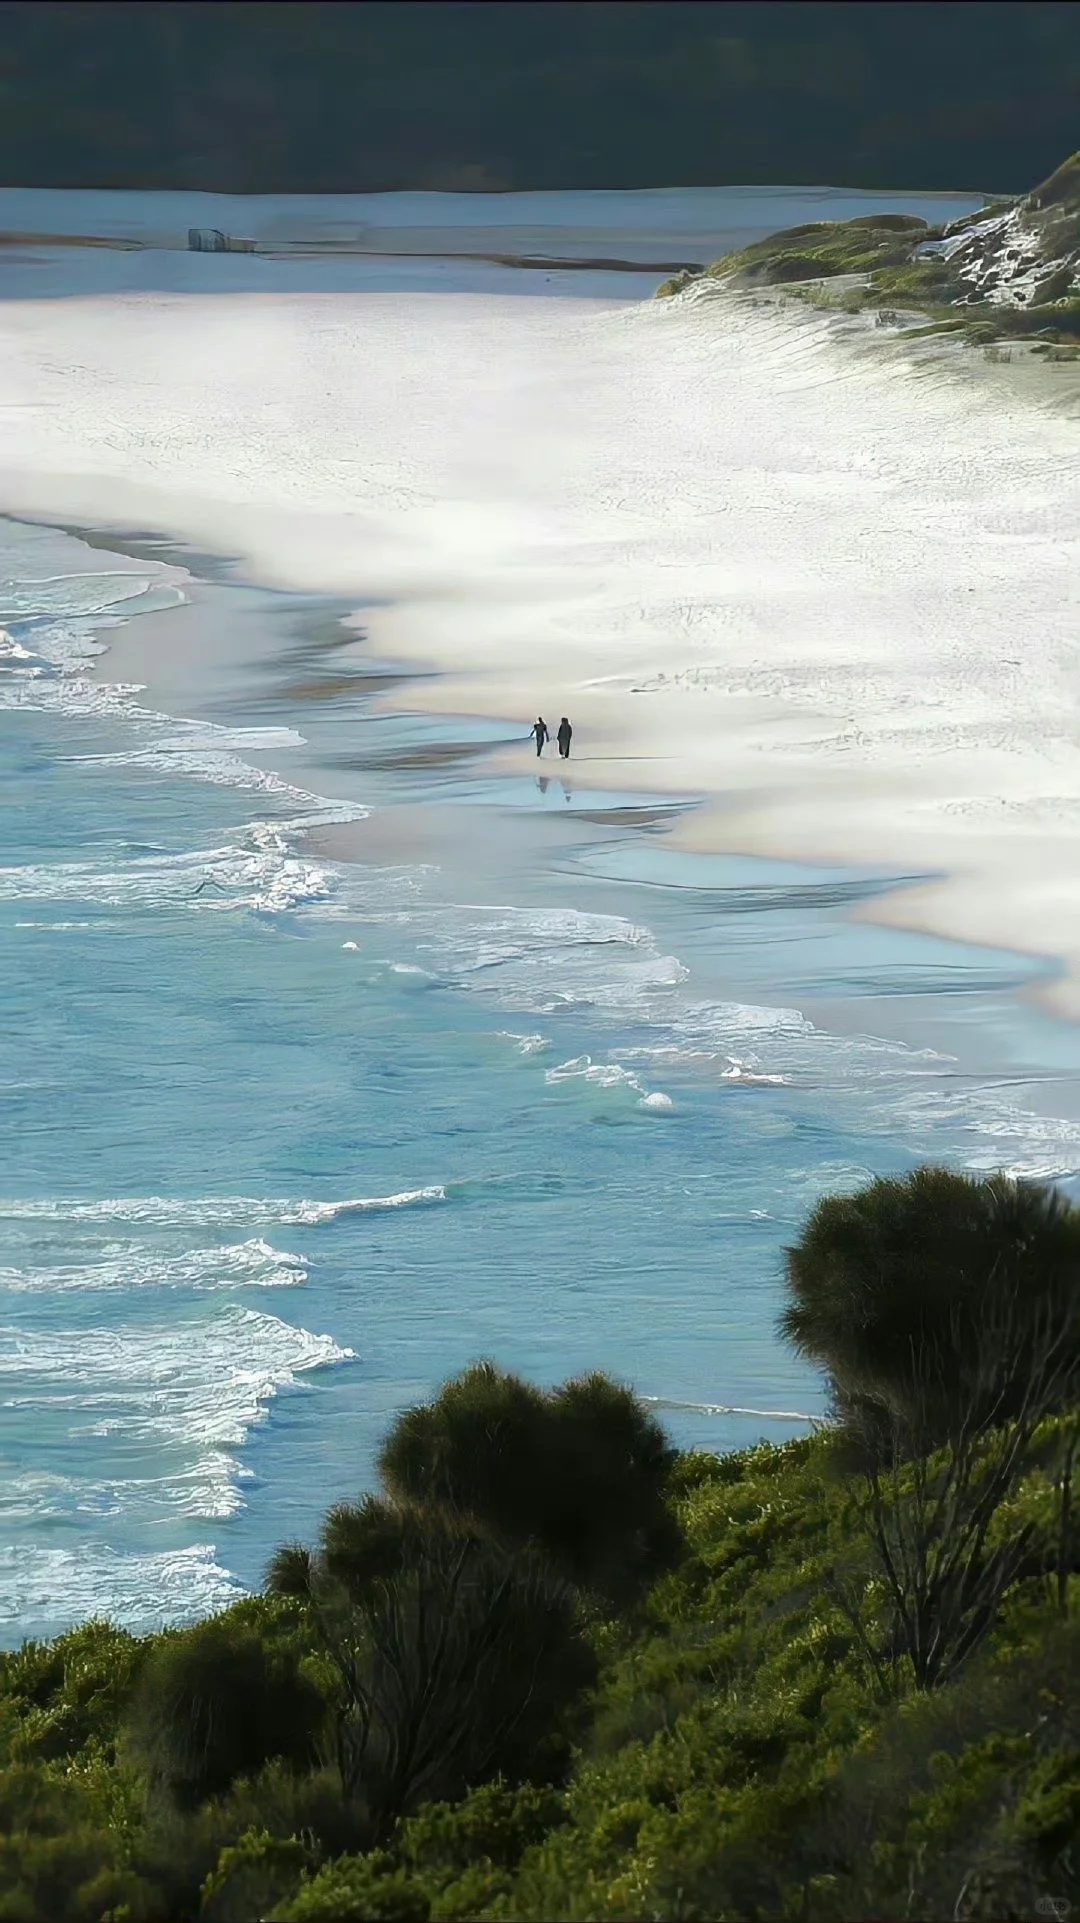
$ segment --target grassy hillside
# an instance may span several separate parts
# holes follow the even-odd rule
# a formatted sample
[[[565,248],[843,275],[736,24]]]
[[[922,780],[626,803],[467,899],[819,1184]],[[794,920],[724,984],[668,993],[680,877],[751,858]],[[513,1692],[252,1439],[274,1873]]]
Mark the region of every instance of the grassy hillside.
[[[813,224],[778,233],[713,263],[703,276],[740,290],[783,285],[819,303],[853,311],[872,307],[885,314],[911,309],[926,316],[937,330],[958,332],[982,344],[1018,338],[1034,339],[1045,351],[1062,350],[1070,357],[1080,346],[1080,154],[1074,154],[1034,191],[1013,201],[999,202],[938,229],[904,214],[873,215],[846,222]],[[661,298],[679,292],[700,276],[683,272],[658,289]]]
[[[631,1919],[695,1923],[808,1923],[1066,1916],[1080,1884],[1080,1525],[1073,1494],[1080,1453],[1080,1214],[1051,1191],[924,1171],[820,1204],[789,1263],[788,1337],[827,1366],[838,1416],[821,1434],[725,1456],[674,1453],[651,1414],[602,1376],[543,1393],[485,1364],[396,1421],[379,1458],[383,1494],[330,1510],[315,1548],[285,1544],[269,1570],[266,1591],[193,1628],[137,1639],[102,1621],[0,1658],[0,1918],[5,1923],[315,1923]]]
[[[5,1766],[0,1775],[0,1917],[291,1919],[327,1923],[349,1918],[694,1919],[1029,1918],[1041,1900],[1075,1897],[1080,1840],[1080,1584],[1073,1577],[1064,1615],[1034,1573],[1013,1588],[993,1639],[957,1681],[933,1693],[885,1686],[861,1657],[858,1633],[830,1585],[864,1575],[870,1560],[853,1498],[821,1438],[722,1458],[688,1456],[679,1463],[672,1500],[686,1530],[687,1555],[654,1591],[638,1622],[593,1621],[600,1664],[589,1735],[567,1785],[482,1786],[454,1805],[428,1806],[402,1824],[385,1849],[358,1852],[328,1779],[297,1780],[273,1763],[217,1800],[184,1815],[155,1802],[124,1728],[124,1706],[162,1639],[133,1640],[101,1623],[6,1659],[1,1670]],[[229,1613],[271,1643],[294,1644],[313,1668],[319,1656],[298,1606],[257,1599]],[[1048,1482],[1036,1474],[1015,1503],[1007,1527],[1048,1510]]]

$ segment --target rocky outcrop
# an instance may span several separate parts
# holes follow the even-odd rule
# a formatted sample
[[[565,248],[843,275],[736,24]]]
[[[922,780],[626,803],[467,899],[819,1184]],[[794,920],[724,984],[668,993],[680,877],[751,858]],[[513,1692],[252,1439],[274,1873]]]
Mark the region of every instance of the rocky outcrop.
[[[936,254],[948,264],[957,302],[1040,307],[1080,297],[1080,154],[1074,154],[1045,182],[1017,202],[947,225],[940,237],[916,248],[916,259]]]

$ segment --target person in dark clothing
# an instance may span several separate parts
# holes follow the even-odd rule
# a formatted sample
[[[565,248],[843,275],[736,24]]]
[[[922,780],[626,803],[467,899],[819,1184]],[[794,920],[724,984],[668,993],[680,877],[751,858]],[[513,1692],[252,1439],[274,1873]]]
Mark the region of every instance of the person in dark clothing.
[[[538,758],[542,753],[543,747],[550,738],[549,732],[542,717],[538,717],[530,732],[536,742],[536,751]]]
[[[570,758],[570,746],[573,732],[572,727],[567,717],[563,716],[560,723],[557,735],[557,739],[560,757],[566,759]]]

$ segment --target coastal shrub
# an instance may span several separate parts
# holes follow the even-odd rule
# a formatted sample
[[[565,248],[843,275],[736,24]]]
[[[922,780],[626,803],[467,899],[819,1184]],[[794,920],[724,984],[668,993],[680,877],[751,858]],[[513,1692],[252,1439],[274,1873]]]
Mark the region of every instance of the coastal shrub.
[[[326,1703],[302,1669],[295,1650],[260,1635],[255,1627],[229,1612],[158,1640],[143,1668],[131,1715],[130,1734],[133,1751],[143,1760],[151,1782],[161,1786],[178,1808],[188,1809],[224,1791],[240,1776],[253,1774],[270,1759],[278,1756],[301,1770],[315,1762]]]
[[[668,1481],[676,1454],[663,1427],[627,1388],[598,1373],[565,1384],[550,1395],[551,1439],[548,1466],[553,1486],[542,1509],[544,1528],[535,1532],[546,1552],[559,1561],[574,1581],[593,1586],[616,1602],[627,1602],[680,1557],[682,1539],[667,1500]]]
[[[489,1523],[498,1533],[530,1534],[529,1526],[520,1521],[536,1507],[535,1486],[542,1476],[541,1460],[547,1427],[544,1393],[517,1376],[480,1362],[446,1383],[435,1400],[404,1412],[393,1424],[378,1455],[378,1470],[383,1485],[398,1503],[434,1507]]]
[[[1056,1628],[1040,1618],[1030,1647],[1008,1653],[989,1651],[949,1689],[891,1708],[875,1732],[838,1763],[821,1806],[819,1826],[806,1840],[815,1854],[831,1849],[834,1862],[847,1865],[848,1915],[1001,1916],[1031,1914],[1038,1895],[1065,1894],[1069,1852],[1080,1840],[1076,1811],[1055,1802],[1053,1786],[1070,1780],[1077,1751],[1076,1716],[1080,1623]],[[955,1907],[966,1884],[964,1906]]]
[[[365,1813],[344,1796],[337,1768],[329,1761],[303,1774],[277,1759],[264,1766],[255,1776],[239,1779],[214,1807],[223,1845],[246,1834],[266,1832],[274,1836],[315,1839],[323,1856],[329,1857],[364,1849],[370,1836]]]
[[[1013,1818],[1039,1783],[1039,1748],[1064,1758],[1076,1750],[1077,1622],[1055,1631],[1044,1609],[1014,1611],[971,1669],[944,1689],[882,1707],[857,1659],[858,1652],[817,1577],[820,1547],[859,1554],[853,1511],[831,1475],[826,1437],[784,1449],[743,1452],[737,1478],[725,1458],[711,1484],[702,1461],[681,1506],[692,1555],[718,1576],[688,1593],[673,1582],[654,1591],[651,1607],[664,1615],[609,1663],[601,1681],[598,1721],[630,1672],[673,1675],[676,1648],[684,1682],[690,1678],[694,1631],[700,1639],[697,1688],[664,1728],[599,1755],[591,1744],[566,1793],[564,1822],[526,1853],[515,1876],[510,1914],[525,1918],[806,1918],[808,1922],[952,1915],[970,1868],[986,1894],[980,1917],[1027,1916],[1039,1891],[1021,1852]],[[761,1565],[738,1554],[738,1542],[754,1517],[777,1505],[790,1513]],[[1011,1907],[1010,1891],[1027,1890],[1027,1907]],[[718,1630],[722,1619],[732,1640],[721,1655]],[[1054,1878],[1066,1861],[1055,1835]],[[1064,1759],[1053,1781],[1068,1781]],[[1065,1791],[1062,1835],[1070,1820]]]
[[[1075,277],[1072,265],[1063,265],[1053,270],[1039,285],[1037,292],[1037,304],[1053,304],[1065,301],[1072,290]]]
[[[208,1923],[248,1923],[296,1892],[311,1863],[310,1852],[298,1838],[274,1836],[266,1829],[250,1829],[222,1850],[216,1866],[201,1887],[199,1916]]]
[[[920,216],[902,213],[875,212],[867,215],[854,217],[847,225],[856,230],[864,228],[877,232],[896,233],[923,238],[929,235],[928,223]]]
[[[694,281],[702,278],[704,269],[696,268],[685,268],[661,283],[656,290],[656,298],[667,298],[682,292]]]
[[[484,1784],[458,1803],[431,1803],[403,1823],[395,1839],[395,1850],[414,1874],[428,1878],[458,1877],[479,1861],[501,1871],[514,1868],[525,1851],[565,1820],[564,1794],[556,1787],[531,1783],[511,1785],[501,1780]]]
[[[59,1923],[92,1923],[104,1910],[95,1906],[94,1891],[106,1892],[111,1901],[131,1892],[132,1879],[125,1877],[120,1840],[101,1820],[92,1796],[85,1794],[79,1776],[58,1775],[50,1765],[22,1764],[0,1771],[0,1917],[7,1923],[35,1923],[38,1918],[56,1918]]]
[[[679,1557],[680,1535],[666,1498],[675,1453],[662,1427],[629,1390],[598,1373],[545,1393],[483,1362],[446,1384],[434,1402],[406,1412],[393,1426],[378,1457],[381,1480],[397,1503],[439,1508],[464,1517],[507,1542],[532,1543],[568,1579],[620,1603],[628,1602]]]
[[[1066,342],[1080,332],[1080,298],[1076,284],[1080,267],[1080,206],[1076,203],[1074,162],[1068,162],[1050,182],[1017,204],[1044,270],[1032,299],[987,300],[964,271],[971,255],[962,246],[955,259],[924,251],[926,243],[953,237],[1005,210],[1004,203],[934,231],[913,216],[868,214],[846,222],[814,223],[779,232],[714,261],[704,272],[740,290],[772,285],[789,288],[793,296],[827,309],[854,312],[865,306],[913,309],[926,314],[931,323],[926,333],[953,332],[980,346],[1004,339],[1041,337]],[[856,276],[859,284],[837,292],[828,285],[839,276]],[[678,291],[678,282],[670,281],[657,291],[662,295]]]
[[[378,1497],[368,1496],[356,1503],[343,1501],[331,1506],[323,1521],[316,1553],[297,1543],[284,1544],[272,1558],[267,1571],[267,1590],[275,1596],[308,1599],[329,1584],[338,1586],[355,1602],[374,1584],[396,1577],[423,1528],[423,1522],[416,1512],[393,1505]]]
[[[811,223],[778,232],[714,262],[706,271],[710,276],[735,277],[742,284],[775,284],[849,274],[876,275],[880,269],[911,269],[913,250],[931,234],[926,223],[914,215],[867,215],[845,222]]]
[[[144,1795],[143,1822],[125,1842],[124,1856],[155,1896],[147,1912],[147,1923],[179,1923],[201,1915],[212,1886],[215,1906],[242,1908],[242,1887],[250,1872],[251,1881],[274,1880],[279,1886],[273,1900],[279,1900],[300,1883],[303,1872],[337,1856],[369,1847],[370,1831],[365,1813],[344,1797],[336,1768],[319,1766],[307,1774],[277,1760],[195,1808],[179,1808],[170,1797]],[[257,1839],[268,1836],[278,1842],[303,1844],[302,1861],[293,1850],[280,1853],[259,1846]],[[264,1898],[264,1910],[249,1909],[248,1916],[263,1913],[271,1898]]]
[[[860,1923],[860,1919],[1025,1918],[1074,1899],[1080,1858],[1080,1580],[1070,1482],[1080,1448],[1080,1402],[1042,1417],[1029,1387],[988,1426],[981,1410],[937,1449],[910,1453],[922,1418],[909,1396],[874,1405],[905,1448],[853,1470],[837,1436],[826,1431],[721,1457],[698,1451],[668,1463],[661,1483],[682,1550],[633,1611],[600,1613],[536,1542],[517,1542],[454,1508],[454,1450],[434,1461],[438,1504],[388,1496],[333,1507],[313,1548],[282,1555],[285,1593],[250,1598],[194,1630],[134,1639],[101,1623],[0,1659],[0,1923],[271,1923],[387,1918],[387,1923],[493,1923],[671,1918],[683,1923]],[[548,1395],[495,1382],[506,1409],[535,1413],[549,1463],[597,1455],[599,1485],[611,1483],[637,1417],[603,1377]],[[291,1746],[272,1723],[298,1681],[319,1711],[312,1744]],[[922,1649],[946,1652],[918,1671],[888,1579],[889,1562],[923,1615]],[[245,1750],[205,1742],[207,1718],[242,1727],[253,1706],[263,1734]],[[1038,1312],[1025,1329],[1034,1383],[1046,1385]],[[930,1263],[967,1247],[954,1221],[942,1247],[918,1245]]]
[[[399,1820],[426,1801],[454,1800],[497,1775],[511,1783],[556,1781],[565,1773],[597,1667],[574,1594],[533,1551],[510,1548],[461,1529],[432,1523],[412,1535],[400,1572],[352,1597],[339,1586],[316,1592],[315,1609],[328,1661],[335,1675],[335,1750],[344,1793],[366,1810],[371,1840],[381,1844]]]
[[[871,1461],[865,1471],[865,1490],[858,1514],[859,1533],[869,1543],[870,1567],[859,1557],[854,1569],[829,1569],[825,1585],[853,1628],[859,1656],[866,1662],[883,1697],[903,1695],[910,1679],[919,1690],[938,1689],[950,1682],[994,1631],[1006,1595],[1022,1576],[1030,1558],[1039,1558],[1039,1518],[1031,1515],[1006,1532],[996,1526],[1023,1477],[1028,1433],[1017,1424],[974,1441],[965,1436],[935,1456],[895,1460],[888,1470]]]
[[[827,276],[831,277],[844,271],[843,264],[826,254],[815,255],[796,251],[780,252],[770,261],[766,277],[770,284],[782,284],[789,281],[796,282]]]
[[[1051,339],[1069,338],[1080,333],[1080,298],[1074,296],[1055,300],[1037,301],[1026,307],[1001,305],[994,310],[994,319],[1001,334],[1014,337],[1026,337],[1041,335]]]
[[[1059,1613],[1067,1614],[1069,1581],[1076,1555],[1072,1479],[1078,1441],[1074,1426],[1057,1413],[1076,1396],[1080,1371],[1078,1304],[1080,1214],[1054,1191],[999,1178],[983,1182],[935,1168],[820,1203],[788,1261],[793,1298],[783,1319],[785,1333],[828,1368],[849,1448],[846,1466],[862,1479],[852,1514],[853,1534],[870,1551],[827,1571],[828,1591],[852,1629],[858,1651],[884,1695],[895,1694],[909,1678],[919,1689],[941,1689],[994,1632],[1008,1591],[1030,1575],[1053,1581]],[[1021,1504],[1021,1491],[1041,1476],[1046,1499]]]
[[[346,1873],[351,1898],[361,1891],[372,1915],[396,1914],[400,1904],[421,1909],[428,1902],[433,1923],[471,1923],[512,1894],[514,1873],[525,1850],[542,1839],[564,1819],[562,1794],[554,1789],[527,1784],[513,1787],[501,1781],[485,1784],[457,1804],[431,1803],[400,1825],[384,1849],[335,1868]],[[339,1876],[332,1873],[322,1879],[318,1902],[331,1903],[340,1892]],[[317,1895],[305,1893],[306,1901],[314,1902]]]
[[[1034,1370],[1040,1373],[1048,1406],[1065,1406],[1080,1390],[1080,1212],[1055,1190],[998,1176],[983,1180],[928,1166],[902,1178],[878,1179],[853,1195],[824,1198],[786,1258],[790,1299],[779,1326],[800,1354],[822,1365],[835,1388],[840,1413],[859,1418],[865,1431],[898,1420],[917,1425],[919,1446],[929,1448],[955,1434],[959,1422],[1002,1420],[1029,1401]]]
[[[325,1867],[303,1883],[299,1891],[268,1913],[267,1923],[427,1923],[431,1913],[431,1900],[422,1886],[405,1871],[399,1868],[392,1857],[383,1852],[361,1857],[346,1857]]]
[[[281,1606],[299,1604],[320,1655],[307,1661],[329,1706],[329,1739],[344,1795],[358,1809],[368,1842],[382,1842],[398,1820],[424,1800],[458,1798],[489,1779],[552,1782],[564,1774],[596,1667],[574,1582],[584,1569],[614,1590],[674,1553],[681,1538],[662,1494],[673,1456],[664,1434],[628,1392],[598,1376],[548,1395],[484,1365],[447,1385],[437,1403],[402,1416],[385,1444],[379,1467],[391,1495],[337,1504],[327,1513],[315,1548],[286,1544],[270,1562],[266,1586]],[[599,1502],[607,1499],[603,1528],[593,1522]]]
[[[868,292],[875,301],[912,305],[916,307],[933,306],[948,300],[953,287],[953,276],[947,263],[939,257],[880,266],[874,271]]]
[[[325,1517],[320,1536],[321,1552],[327,1573],[331,1579],[341,1583],[353,1594],[358,1594],[374,1582],[390,1579],[400,1572],[417,1525],[412,1517],[377,1497],[369,1496],[356,1503],[342,1502],[332,1506]]]
[[[28,1642],[15,1652],[0,1652],[0,1702],[8,1701],[17,1713],[9,1738],[11,1758],[47,1760],[72,1755],[92,1738],[108,1744],[115,1734],[118,1714],[130,1696],[144,1647],[125,1630],[95,1618],[47,1644]],[[3,1727],[0,1723],[0,1755],[3,1751]]]

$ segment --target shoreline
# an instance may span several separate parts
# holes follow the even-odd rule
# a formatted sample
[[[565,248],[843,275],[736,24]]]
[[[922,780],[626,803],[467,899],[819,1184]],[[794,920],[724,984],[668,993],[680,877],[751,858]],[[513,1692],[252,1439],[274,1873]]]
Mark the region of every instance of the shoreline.
[[[310,260],[315,258],[393,260],[474,261],[524,270],[546,271],[625,272],[647,276],[687,271],[704,272],[704,262],[681,260],[640,261],[617,257],[509,253],[459,249],[446,251],[403,248],[375,248],[328,241],[298,241],[292,244],[251,246],[243,250],[249,257],[268,260]],[[97,248],[128,252],[145,250],[151,243],[131,239],[73,234],[27,233],[0,231],[0,249],[24,249],[34,252],[56,248]]]
[[[859,837],[846,818],[834,841],[822,840],[820,818],[798,833],[789,821],[773,826],[762,807],[757,822],[737,790],[725,795],[680,781],[681,764],[676,758],[619,752],[620,738],[614,732],[596,746],[609,752],[575,754],[567,765],[549,753],[539,765],[548,778],[565,771],[577,788],[603,795],[624,787],[637,794],[654,822],[663,822],[666,846],[673,852],[703,860],[725,856],[812,869],[832,865],[855,874],[870,865],[894,869],[896,878],[888,888],[849,910],[851,921],[1026,958],[1044,975],[1012,991],[1017,999],[1075,1030],[1080,1022],[1080,988],[1065,975],[1066,959],[1052,948],[1025,941],[1022,930],[1005,940],[997,912],[986,910],[978,880],[942,863],[939,835],[921,860],[912,858],[910,840],[888,839],[872,826]],[[342,632],[333,651],[360,650],[347,684],[371,697],[370,716],[391,721],[413,712],[433,718],[506,722],[505,712],[482,685],[424,655],[396,647],[378,651],[378,667],[366,667],[368,640],[379,627],[380,608],[353,607],[347,616],[342,611],[353,598],[310,590],[314,598],[337,609]],[[139,536],[105,522],[56,521],[42,515],[6,513],[4,518],[71,535],[106,554],[115,553],[137,561],[148,540],[161,545],[170,565],[189,566],[196,588],[207,581],[195,568],[209,566],[209,585],[216,579],[257,592],[286,592],[227,553],[190,549],[170,528]],[[365,861],[364,843],[376,838],[397,858],[393,835],[387,844],[371,818],[312,829],[304,838],[313,851],[336,861]],[[144,672],[147,656],[137,622],[124,624],[89,668],[92,677],[123,682]],[[495,744],[484,756],[477,778],[539,772],[524,734],[521,748]],[[175,700],[153,672],[141,686],[176,719],[186,718],[191,703]],[[295,771],[289,761],[270,750],[253,757],[258,768],[286,779]],[[205,613],[195,600],[168,611],[172,619],[198,626]],[[590,818],[634,827],[624,811],[606,808]],[[333,702],[337,690],[318,687],[312,698]],[[468,746],[460,750],[463,777],[470,777]],[[407,689],[416,695],[404,709],[397,699]],[[253,694],[250,718],[256,722],[259,698]],[[954,852],[961,863],[965,847],[958,836]]]
[[[1076,387],[1070,369],[989,366],[942,341],[906,342],[867,323],[773,299],[693,289],[656,306],[528,302],[523,344],[536,340],[540,370],[523,393],[521,474],[513,447],[494,467],[504,503],[476,473],[489,450],[486,421],[475,451],[459,442],[458,397],[479,379],[484,402],[488,334],[455,366],[462,330],[488,327],[494,349],[517,351],[516,316],[467,281],[445,347],[453,388],[437,430],[453,430],[416,469],[391,417],[364,440],[367,402],[358,417],[356,485],[329,484],[321,418],[310,425],[316,484],[296,492],[261,430],[248,498],[239,497],[240,447],[214,451],[212,483],[185,464],[183,444],[149,469],[88,416],[81,473],[63,475],[50,458],[47,434],[33,458],[0,478],[12,516],[49,525],[146,526],[239,557],[251,582],[367,603],[362,616],[386,674],[412,676],[408,702],[419,714],[520,721],[570,712],[579,787],[700,799],[668,841],[684,851],[858,866],[861,862],[929,878],[865,910],[886,924],[1060,962],[1061,978],[1032,992],[1061,1019],[1080,1016],[1080,881],[1074,875],[1071,832],[1080,815],[1080,703],[1074,635],[1080,605],[1071,501],[1080,503],[1080,449],[1052,400]],[[381,351],[386,312],[411,331],[394,337],[398,365],[425,335],[427,296],[345,295],[361,341]],[[590,385],[564,448],[543,417],[548,378]],[[262,313],[269,323],[294,296],[242,295],[245,328]],[[116,310],[138,348],[138,303]],[[399,712],[401,682],[386,685],[382,713]],[[507,390],[516,408],[520,370],[508,360]],[[185,294],[209,325],[221,310]]]
[[[661,887],[658,864],[690,859],[696,874],[677,888],[708,892],[710,858],[731,856],[762,865],[758,885],[767,889],[786,866],[797,869],[786,885],[810,885],[831,863],[819,849],[788,857],[769,846],[748,849],[735,839],[724,849],[709,824],[709,802],[642,782],[639,768],[622,763],[540,761],[539,773],[549,782],[573,781],[575,791],[597,794],[597,808],[531,812],[509,801],[507,824],[496,832],[496,810],[484,805],[479,790],[494,778],[531,783],[539,770],[529,742],[513,748],[475,739],[419,751],[406,749],[355,761],[362,785],[340,780],[299,743],[284,752],[247,746],[243,755],[260,769],[309,787],[333,801],[353,802],[363,793],[364,771],[437,776],[448,768],[463,787],[447,809],[434,789],[406,801],[375,801],[361,820],[314,824],[297,835],[312,858],[345,864],[449,863],[448,875],[460,874],[461,828],[472,814],[488,846],[472,880],[475,900],[504,899],[506,879],[550,844],[551,824],[557,823],[571,859],[584,831],[598,831],[615,846],[632,839],[644,849],[652,833],[661,833],[648,860]],[[906,912],[911,897],[948,879],[895,871],[862,894],[857,885],[876,864],[844,857],[834,864],[857,891],[842,913],[847,927],[865,923],[940,940],[955,948],[959,968],[978,966],[978,951],[997,957],[1003,974],[1022,956],[1032,963],[1032,979],[1011,981],[997,992],[1016,1009],[1026,1039],[1020,1056],[1034,1072],[1015,1077],[1037,1115],[1072,1120],[1077,1107],[1054,1099],[1052,1068],[1060,1068],[1061,1023],[1079,1044],[1080,1030],[1053,1005],[1052,958],[1020,943],[974,942]],[[400,704],[401,692],[418,686],[396,663],[374,695],[370,688],[385,677],[369,671],[371,636],[330,597],[312,596],[313,639],[302,618],[286,651],[291,672],[351,655],[350,690],[365,695],[364,723],[407,721],[410,713],[458,712],[451,703]],[[814,1024],[836,1035],[872,1032],[918,1047],[926,1016],[953,1051],[963,1039],[947,1005],[931,994],[919,1014],[876,998],[868,1032],[863,1003],[847,1003],[819,981],[811,991],[790,989],[780,976],[765,984],[765,997],[809,1010]],[[150,633],[180,619],[212,636],[205,597],[195,595],[181,608],[155,612],[149,624],[131,620],[118,629],[90,671],[94,678],[125,680],[133,670],[146,687],[152,704],[176,718],[191,716],[193,703],[156,682],[147,652]],[[257,636],[228,702],[228,715],[241,726],[260,723],[260,710],[269,697],[277,711],[296,689],[280,680],[281,645],[269,652],[262,637],[265,620],[256,614],[251,631]],[[226,561],[188,552],[183,543],[162,539],[161,562],[193,570],[211,560],[210,577],[193,573],[194,586],[264,595],[275,593]],[[141,541],[70,523],[61,531],[138,561]],[[1010,1050],[999,1060],[982,1048],[955,1058],[976,1081],[1004,1074]],[[200,718],[230,725],[204,682]],[[315,701],[331,717],[340,706],[337,686],[322,687]],[[739,975],[735,967],[734,992],[752,1000],[763,984]],[[303,711],[293,706],[273,717],[304,729]],[[603,767],[630,766],[630,780],[615,784]],[[439,679],[419,682],[425,697],[440,689]],[[638,801],[612,805],[612,787]],[[1024,1007],[1051,1028],[1031,1028]],[[183,680],[188,683],[192,664],[185,659]]]

